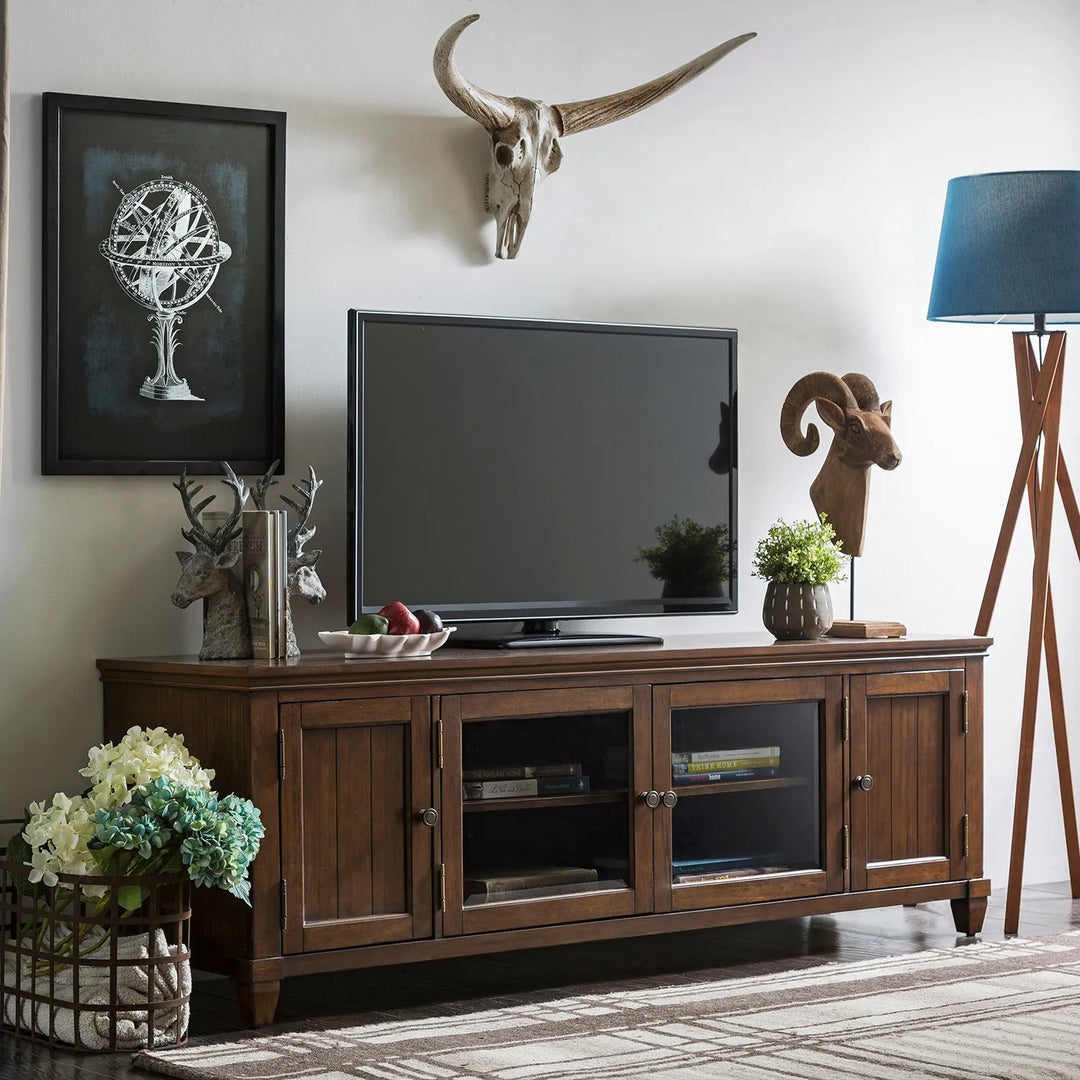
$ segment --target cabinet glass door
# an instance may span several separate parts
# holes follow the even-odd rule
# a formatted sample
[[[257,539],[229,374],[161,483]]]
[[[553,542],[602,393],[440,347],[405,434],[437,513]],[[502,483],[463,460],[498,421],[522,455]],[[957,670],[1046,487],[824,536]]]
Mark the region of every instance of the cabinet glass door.
[[[665,856],[657,864],[657,905],[662,910],[679,910],[708,905],[811,895],[842,887],[842,803],[838,802],[841,780],[839,727],[840,679],[805,679],[657,689],[657,717],[670,716],[669,726],[658,721],[656,760],[659,802],[655,812]],[[841,809],[830,815],[830,799]]]
[[[444,933],[488,931],[631,914],[640,909],[635,900],[635,875],[646,871],[648,856],[635,851],[635,815],[631,789],[635,715],[631,687],[606,690],[507,693],[446,698],[441,702],[444,733],[444,864],[446,871]]]

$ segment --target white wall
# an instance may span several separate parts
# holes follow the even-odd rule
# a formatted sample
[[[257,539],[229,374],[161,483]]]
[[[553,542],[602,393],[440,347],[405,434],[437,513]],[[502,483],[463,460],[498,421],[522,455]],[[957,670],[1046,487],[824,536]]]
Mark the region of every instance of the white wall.
[[[929,324],[924,320],[946,180],[954,175],[995,169],[1080,167],[1080,6],[1073,0],[669,0],[546,0],[541,19],[526,0],[385,3],[329,0],[12,0],[12,197],[9,365],[0,526],[0,817],[17,815],[27,800],[79,784],[75,773],[101,729],[95,657],[195,651],[200,616],[171,607],[181,516],[170,478],[84,478],[40,476],[41,92],[54,91],[278,109],[288,112],[287,289],[287,458],[293,476],[310,461],[325,480],[315,515],[329,602],[298,614],[303,647],[315,646],[314,630],[344,622],[345,310],[350,307],[735,326],[740,330],[742,613],[704,623],[714,630],[757,629],[763,584],[748,577],[752,545],[775,517],[809,514],[808,487],[821,459],[795,459],[777,437],[777,414],[786,389],[807,370],[865,371],[894,402],[894,430],[906,457],[899,471],[874,475],[869,540],[859,571],[859,615],[900,619],[916,630],[971,632],[1019,443],[1008,331]],[[618,124],[566,140],[563,169],[544,186],[518,261],[496,263],[480,200],[487,153],[483,133],[445,100],[431,76],[431,50],[442,29],[471,9],[483,16],[460,43],[459,60],[472,79],[495,90],[566,101],[622,89],[674,67],[714,43],[751,29],[760,35],[668,101]],[[1000,883],[1007,870],[1030,558],[1021,532],[999,601],[987,678],[987,871]],[[1045,708],[1039,719],[1027,881],[1060,879],[1066,875]],[[1063,541],[1054,560],[1063,651],[1075,656],[1077,559]],[[1065,444],[1076,459],[1075,389],[1067,384]],[[1066,663],[1066,696],[1077,710],[1078,673]]]

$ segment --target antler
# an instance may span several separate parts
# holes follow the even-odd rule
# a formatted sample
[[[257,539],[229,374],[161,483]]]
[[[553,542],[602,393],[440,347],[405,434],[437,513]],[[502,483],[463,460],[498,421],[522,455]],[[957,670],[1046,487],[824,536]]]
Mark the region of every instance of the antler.
[[[217,529],[210,533],[199,516],[214,499],[215,495],[209,495],[193,507],[192,500],[203,489],[201,484],[191,487],[186,476],[186,467],[178,480],[172,484],[180,493],[185,511],[192,527],[188,529],[181,528],[181,535],[197,549],[215,553],[223,552],[230,541],[240,535],[242,528],[238,523],[249,492],[242,481],[227,463],[222,463],[228,477],[221,482],[234,491],[234,508],[228,519]]]
[[[310,513],[315,494],[324,482],[317,479],[313,467],[308,465],[309,478],[292,485],[303,501],[300,504],[287,496],[280,497],[284,503],[299,516],[296,524],[288,530],[287,548],[290,557],[295,558],[301,554],[303,546],[315,534],[316,528],[304,529]]]
[[[267,490],[278,482],[273,477],[279,463],[279,459],[275,459],[261,478],[252,485],[251,494],[254,503],[257,509],[266,510],[265,502]]]

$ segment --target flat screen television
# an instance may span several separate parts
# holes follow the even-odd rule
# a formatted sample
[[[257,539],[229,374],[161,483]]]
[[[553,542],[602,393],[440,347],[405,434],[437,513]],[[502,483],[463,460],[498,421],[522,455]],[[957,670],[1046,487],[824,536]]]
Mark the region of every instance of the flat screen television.
[[[450,645],[611,644],[651,635],[578,634],[567,619],[729,613],[737,611],[737,517],[736,330],[349,311],[347,598],[349,622],[392,601],[432,610],[458,628]]]

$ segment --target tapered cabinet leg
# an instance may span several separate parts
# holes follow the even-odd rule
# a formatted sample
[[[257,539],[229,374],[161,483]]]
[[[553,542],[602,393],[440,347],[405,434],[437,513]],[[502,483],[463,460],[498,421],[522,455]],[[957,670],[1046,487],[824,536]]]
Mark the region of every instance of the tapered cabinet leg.
[[[957,932],[970,937],[979,933],[982,929],[987,907],[987,897],[970,897],[951,900],[952,913]]]
[[[251,983],[237,981],[236,985],[238,1001],[247,1024],[251,1027],[259,1027],[272,1024],[280,992],[280,981],[271,981]]]

